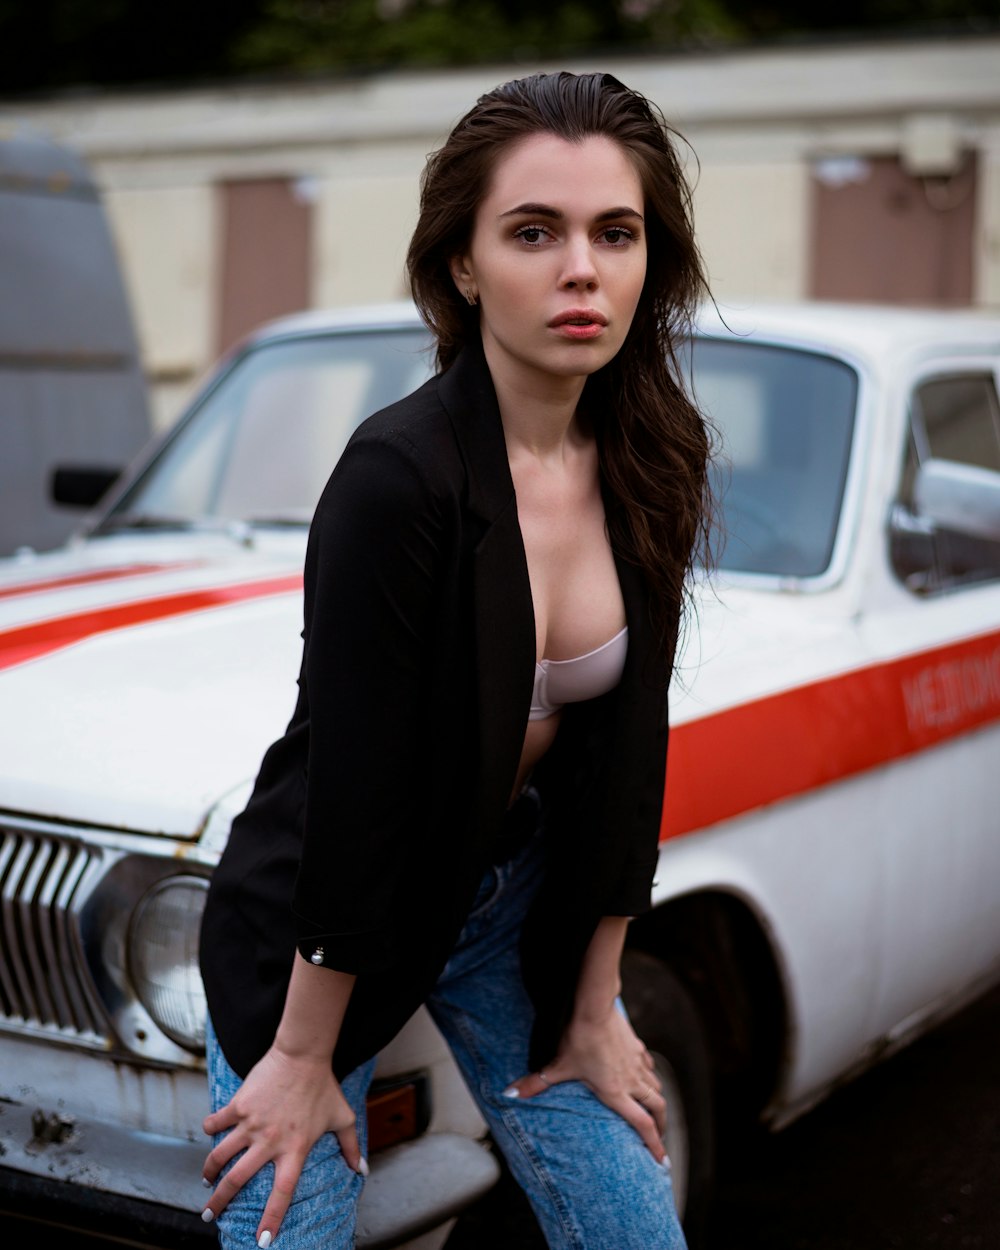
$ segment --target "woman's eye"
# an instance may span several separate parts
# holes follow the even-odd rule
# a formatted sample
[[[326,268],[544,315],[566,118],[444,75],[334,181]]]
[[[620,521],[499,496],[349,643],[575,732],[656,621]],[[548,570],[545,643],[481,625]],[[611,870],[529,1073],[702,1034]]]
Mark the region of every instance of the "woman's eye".
[[[523,226],[515,232],[515,237],[519,238],[523,241],[531,245],[536,245],[541,242],[546,232],[542,227],[534,226]]]
[[[602,236],[607,243],[613,246],[622,246],[630,242],[634,239],[634,235],[632,231],[623,227],[611,227],[604,230]]]

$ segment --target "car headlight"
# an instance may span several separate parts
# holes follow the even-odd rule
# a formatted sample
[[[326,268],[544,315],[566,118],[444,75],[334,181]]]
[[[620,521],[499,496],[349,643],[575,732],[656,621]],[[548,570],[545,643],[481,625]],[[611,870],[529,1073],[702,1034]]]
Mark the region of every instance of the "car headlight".
[[[177,875],[160,880],[147,891],[133,911],[128,932],[128,963],[130,977],[139,1000],[157,1026],[179,1046],[196,1053],[203,1051],[205,1040],[206,1002],[198,962],[199,931],[209,883],[202,877]]]

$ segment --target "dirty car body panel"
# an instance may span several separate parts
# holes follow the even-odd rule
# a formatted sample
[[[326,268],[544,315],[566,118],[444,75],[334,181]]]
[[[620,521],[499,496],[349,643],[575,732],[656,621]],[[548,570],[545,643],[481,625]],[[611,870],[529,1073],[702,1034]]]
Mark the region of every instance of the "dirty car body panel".
[[[407,354],[404,379],[391,377],[380,348],[399,315],[390,311],[359,353],[349,335],[340,336],[311,399],[343,414],[326,448],[295,444],[293,417],[279,405],[287,381],[302,379],[297,343],[256,390],[254,345],[224,361],[173,433],[150,451],[156,467],[125,477],[119,508],[61,550],[0,563],[0,679],[5,716],[0,731],[0,938],[0,1204],[90,1226],[98,1195],[101,1229],[143,1227],[157,1241],[213,1235],[197,1218],[205,1197],[199,1174],[209,1144],[200,1127],[208,1108],[203,1051],[204,1003],[196,965],[198,922],[207,881],[235,814],[248,796],[261,756],[291,715],[301,643],[302,566],[308,511],[347,436],[375,399],[426,375],[426,354]],[[370,1101],[372,1171],[359,1212],[359,1246],[436,1245],[458,1213],[495,1183],[499,1167],[483,1143],[484,1125],[436,1031],[422,1013],[381,1056]],[[243,451],[254,516],[236,507],[231,526],[198,502],[197,516],[155,513],[158,482],[171,476],[181,494],[220,486],[199,473],[208,454],[239,471]],[[275,497],[276,449],[284,446],[290,493]],[[231,413],[247,417],[248,442],[232,447]],[[409,318],[401,334],[412,345],[425,340]],[[129,502],[139,487],[148,495],[140,517]]]
[[[702,1021],[697,1043],[754,1091],[745,1107],[780,1128],[841,1081],[916,1034],[1000,975],[1000,842],[993,777],[1000,754],[1000,537],[990,511],[1000,494],[1000,318],[798,305],[704,316],[692,343],[690,384],[719,430],[717,568],[696,578],[671,699],[671,745],[653,911],[634,926],[633,942],[673,975]],[[0,564],[0,938],[0,1184],[91,1202],[95,1194],[190,1228],[202,1199],[203,1003],[195,963],[198,915],[206,883],[265,750],[291,715],[301,642],[301,567],[311,509],[352,428],[369,412],[414,388],[433,368],[426,335],[410,305],[289,317],[264,328],[220,363],[188,410],[61,550]],[[373,1155],[359,1245],[390,1245],[438,1228],[492,1184],[497,1166],[482,1144],[484,1126],[427,1016],[421,1012],[378,1062],[382,1088],[407,1087],[411,1112],[386,1117],[391,1145]],[[700,1170],[677,1144],[680,1197]],[[710,935],[740,915],[724,959]]]

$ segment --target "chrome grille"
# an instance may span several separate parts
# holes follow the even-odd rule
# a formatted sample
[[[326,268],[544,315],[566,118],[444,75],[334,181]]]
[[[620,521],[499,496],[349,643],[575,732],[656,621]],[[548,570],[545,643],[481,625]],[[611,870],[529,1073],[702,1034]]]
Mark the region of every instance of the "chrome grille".
[[[100,851],[75,840],[38,832],[0,828],[0,1017],[9,1024],[89,1044],[105,1044],[108,1037],[107,1022],[86,969],[77,922],[78,909],[102,870]]]

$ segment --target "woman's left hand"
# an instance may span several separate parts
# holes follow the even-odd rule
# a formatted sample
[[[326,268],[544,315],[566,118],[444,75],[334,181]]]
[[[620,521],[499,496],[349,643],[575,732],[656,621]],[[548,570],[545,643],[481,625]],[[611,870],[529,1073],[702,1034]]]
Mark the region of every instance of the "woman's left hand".
[[[507,1097],[529,1099],[560,1082],[578,1080],[587,1085],[601,1101],[634,1127],[658,1163],[666,1157],[661,1137],[666,1127],[666,1105],[652,1057],[621,1011],[613,1005],[600,1017],[573,1018],[565,1033],[556,1058],[539,1071],[518,1079],[504,1092]]]

